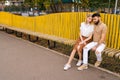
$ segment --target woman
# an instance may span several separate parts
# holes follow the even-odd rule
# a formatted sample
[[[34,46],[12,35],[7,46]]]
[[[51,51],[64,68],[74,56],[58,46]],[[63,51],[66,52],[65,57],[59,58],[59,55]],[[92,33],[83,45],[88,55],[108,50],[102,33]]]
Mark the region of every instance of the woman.
[[[71,68],[71,64],[72,60],[73,59],[76,52],[77,50],[79,57],[79,59],[76,65],[79,66],[82,64],[82,50],[84,46],[90,42],[91,42],[92,35],[94,30],[94,26],[92,24],[92,15],[90,14],[88,14],[86,20],[86,21],[81,23],[80,32],[80,36],[78,40],[76,42],[76,44],[75,44],[70,56],[70,57],[67,63],[65,64],[64,69],[65,70],[69,70],[67,69]]]

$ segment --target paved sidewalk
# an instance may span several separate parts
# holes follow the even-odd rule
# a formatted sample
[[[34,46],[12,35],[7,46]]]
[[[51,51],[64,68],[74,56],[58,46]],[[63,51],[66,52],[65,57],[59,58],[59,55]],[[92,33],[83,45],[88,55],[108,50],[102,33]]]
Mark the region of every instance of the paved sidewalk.
[[[63,66],[66,62],[69,59],[67,58],[49,50],[29,43],[30,42],[24,41],[22,40],[14,37],[1,31],[0,32],[0,80],[120,80],[120,78],[97,69],[90,66],[88,70],[81,71],[77,71],[77,67],[75,66],[76,62],[77,61],[73,61],[73,66],[70,70],[66,71],[63,70]]]

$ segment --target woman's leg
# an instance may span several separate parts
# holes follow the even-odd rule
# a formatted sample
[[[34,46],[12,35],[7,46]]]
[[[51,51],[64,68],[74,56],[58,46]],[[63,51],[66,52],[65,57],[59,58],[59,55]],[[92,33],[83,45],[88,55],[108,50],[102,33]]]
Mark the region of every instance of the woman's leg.
[[[73,59],[76,52],[76,49],[74,48],[71,53],[68,61],[66,65],[64,65],[64,70],[68,70],[71,66],[71,63]]]
[[[79,56],[79,59],[76,65],[76,66],[80,66],[82,63],[82,56],[83,58],[82,54],[82,50],[85,45],[83,44],[82,44],[77,47],[77,51]]]
[[[73,49],[70,55],[69,59],[67,63],[68,64],[70,65],[73,59],[76,52],[76,49]]]
[[[71,53],[68,61],[64,66],[64,70],[68,70],[71,66],[71,63],[77,50],[77,46],[79,45],[80,40],[79,38],[76,42],[76,44],[75,44],[73,49]]]
[[[81,50],[81,46],[79,45],[78,45],[77,50],[79,56],[79,60],[82,60],[82,54],[80,48]]]
[[[75,44],[71,53],[68,61],[67,64],[70,65],[72,61],[77,50],[78,44],[79,46],[80,39],[78,39]]]

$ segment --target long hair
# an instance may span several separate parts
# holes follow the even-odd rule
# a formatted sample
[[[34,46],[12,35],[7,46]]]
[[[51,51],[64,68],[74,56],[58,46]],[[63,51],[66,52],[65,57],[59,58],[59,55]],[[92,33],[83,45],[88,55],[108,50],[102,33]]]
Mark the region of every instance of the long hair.
[[[88,14],[87,13],[85,22],[87,25],[87,18],[90,17],[92,18],[92,14]],[[90,25],[92,22],[91,20]]]

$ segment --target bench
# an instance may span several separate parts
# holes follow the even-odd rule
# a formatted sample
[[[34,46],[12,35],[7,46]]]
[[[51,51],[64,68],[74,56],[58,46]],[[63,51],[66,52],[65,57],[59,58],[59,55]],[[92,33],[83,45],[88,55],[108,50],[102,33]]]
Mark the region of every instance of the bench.
[[[34,32],[26,30],[24,30],[16,28],[10,26],[4,25],[0,25],[3,29],[4,30],[8,33],[10,34],[14,32],[15,32],[16,36],[18,37],[22,37],[22,33],[27,34],[28,34],[28,39],[32,42],[34,42],[38,40],[38,38],[41,38],[49,40],[48,41],[48,47],[51,48],[50,43],[50,41],[53,41],[54,43],[54,48],[56,46],[56,42],[63,43],[64,44],[71,45],[72,46],[75,42],[75,40],[72,40],[64,38],[59,37],[52,35],[45,34],[41,33]],[[32,41],[31,36],[35,36],[36,38],[34,41],[33,39]],[[9,31],[8,32],[8,30],[9,30]]]
[[[62,43],[68,45],[73,46],[75,44],[75,40],[72,40],[59,37],[52,35],[45,34],[41,33],[34,32],[26,30],[24,30],[20,29],[5,25],[1,24],[0,26],[1,26],[3,30],[4,30],[8,33],[10,34],[15,32],[16,36],[18,37],[22,37],[22,35],[23,33],[28,35],[28,37],[29,41],[34,42],[36,42],[38,39],[39,38],[47,39],[48,41],[48,48],[50,48],[54,47],[55,49],[56,45],[56,42]],[[116,49],[109,48],[105,48],[103,52],[101,52],[110,57],[111,57],[120,59],[120,50]],[[50,45],[50,41],[53,41],[54,43],[54,45],[52,46]],[[31,36],[35,36],[37,38],[33,40],[34,39],[31,39]]]

